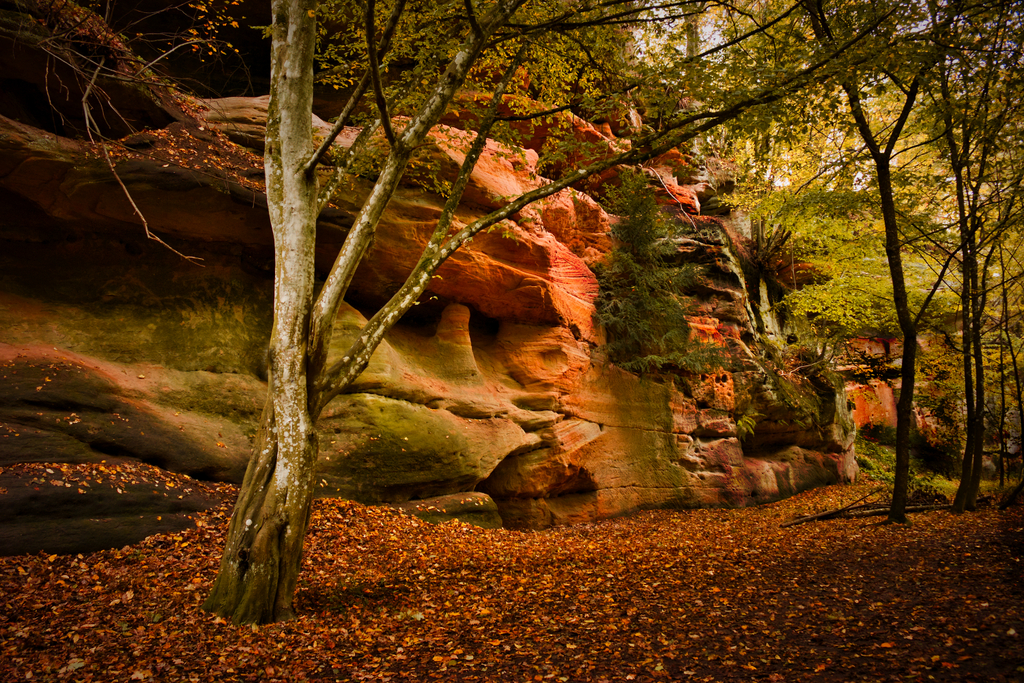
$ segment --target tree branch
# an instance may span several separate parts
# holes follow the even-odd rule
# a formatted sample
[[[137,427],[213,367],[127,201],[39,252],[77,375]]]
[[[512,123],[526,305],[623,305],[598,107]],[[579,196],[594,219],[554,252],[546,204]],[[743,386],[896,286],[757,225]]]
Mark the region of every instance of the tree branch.
[[[372,136],[381,125],[381,119],[378,118],[375,122],[363,128],[336,167],[328,180],[320,190],[318,198],[317,215],[319,215],[329,203],[334,193],[340,185],[341,181]]]
[[[106,161],[115,179],[132,207],[134,213],[138,216],[142,223],[146,237],[160,244],[178,256],[196,265],[203,266],[198,262],[204,260],[199,257],[186,255],[170,246],[150,230],[147,220],[118,173],[105,143],[100,143]],[[102,57],[97,66],[84,92],[81,100],[86,128],[90,141],[96,144],[93,134],[95,124],[88,101],[89,97],[106,58]]]
[[[529,204],[552,195],[588,177],[614,166],[638,163],[663,153],[741,114],[753,106],[773,102],[785,96],[788,91],[784,89],[767,88],[758,95],[741,100],[725,110],[687,116],[674,122],[673,126],[636,141],[635,147],[576,170],[560,179],[521,195],[500,208],[467,225],[450,237],[444,245],[433,254],[425,254],[397,293],[364,327],[344,357],[323,374],[325,379],[316,385],[319,396],[317,404],[321,409],[353,382],[365,368],[374,349],[388,329],[410,308],[425,290],[435,272],[454,253],[482,231],[510,217]],[[784,80],[789,84],[796,82],[796,77]],[[815,70],[821,65],[814,65],[808,71]]]
[[[312,173],[316,166],[321,162],[333,143],[346,125],[348,121],[369,85],[372,70],[368,69],[363,75],[331,129],[320,145],[303,167],[303,173]],[[390,16],[382,36],[378,59],[383,57],[390,48],[392,39],[404,9],[405,0],[398,0]]]
[[[380,77],[380,69],[375,39],[374,12],[375,0],[367,0],[364,17],[370,76],[375,96],[378,111],[386,138],[393,148],[396,144],[395,135],[391,124],[389,112]]]
[[[837,516],[855,507],[863,501],[879,493],[883,489],[879,487],[851,503],[843,507],[836,509],[815,514],[807,515],[791,520],[780,525],[780,529],[805,523],[812,521],[825,519]]]
[[[460,168],[459,172],[436,224],[435,229],[417,264],[405,283],[364,327],[357,339],[353,341],[343,358],[323,373],[323,378],[317,381],[315,388],[317,399],[315,414],[319,414],[331,399],[360,374],[385,333],[416,301],[425,289],[431,275],[436,272],[438,251],[449,231],[456,211],[475,167],[486,145],[490,130],[497,118],[496,114],[504,94],[513,76],[526,54],[528,46],[525,42],[510,64],[492,96],[489,106]],[[340,378],[348,360],[354,358],[360,359],[349,367],[344,379]],[[330,392],[331,386],[338,387],[338,391]],[[417,278],[418,271],[424,274]]]
[[[786,96],[793,87],[814,75],[875,29],[874,25],[856,35],[819,61],[718,111],[690,114],[681,113],[663,129],[635,141],[633,149],[613,155],[570,173],[558,180],[519,196],[500,208],[466,226],[450,237],[424,267],[413,272],[392,300],[398,308],[387,307],[387,319],[380,318],[373,330],[364,328],[354,344],[361,344],[369,352],[346,356],[340,363],[349,365],[342,375],[343,366],[337,364],[329,370],[325,368],[327,341],[337,308],[369,243],[386,201],[397,182],[405,161],[393,150],[377,184],[356,220],[315,305],[310,340],[310,366],[319,374],[321,367],[327,380],[315,382],[317,398],[310,407],[322,407],[343,390],[362,372],[375,345],[425,289],[431,277],[447,258],[479,232],[508,218],[529,204],[549,196],[599,172],[618,165],[636,163],[656,156],[759,105],[772,103]],[[403,131],[403,139],[421,139],[437,117],[427,116],[427,112],[437,112],[451,96],[443,82],[450,72],[468,73],[468,65],[460,61],[469,58],[467,50],[478,50],[484,39],[471,39],[453,60],[446,75],[417,117]],[[484,30],[489,34],[495,24],[492,20]],[[509,0],[510,5],[517,6],[523,0]],[[510,15],[516,7],[506,8]],[[503,8],[500,4],[491,15]]]
[[[337,309],[354,276],[356,269],[370,245],[379,220],[405,169],[413,149],[423,141],[430,130],[438,121],[484,47],[489,36],[501,26],[526,0],[500,0],[487,15],[482,25],[483,34],[467,38],[441,75],[430,96],[405,128],[397,144],[393,145],[379,177],[349,231],[312,309],[308,349],[310,382],[314,382],[326,365],[327,351]]]
[[[478,36],[482,35],[482,30],[476,18],[472,0],[464,0],[464,5],[467,12],[468,21],[474,34]]]

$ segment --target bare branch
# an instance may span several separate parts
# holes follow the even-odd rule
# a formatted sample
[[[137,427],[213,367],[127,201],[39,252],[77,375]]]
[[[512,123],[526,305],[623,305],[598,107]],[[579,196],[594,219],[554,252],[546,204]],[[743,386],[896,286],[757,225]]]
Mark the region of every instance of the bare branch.
[[[153,59],[141,67],[138,71],[140,75],[157,63],[167,57],[180,48],[206,43],[207,41],[197,39],[178,44]]]
[[[391,124],[389,112],[380,77],[380,68],[377,50],[375,43],[374,8],[375,0],[367,0],[365,15],[365,26],[369,64],[369,72],[376,99],[377,108],[385,135],[389,143],[394,147],[396,143],[395,135]]]
[[[344,375],[331,376],[343,368],[340,364],[324,375],[331,379],[327,384],[319,383],[315,405],[321,407],[345,388],[364,368],[372,350],[401,313],[414,303],[440,265],[478,233],[510,217],[529,204],[554,194],[599,172],[615,166],[637,163],[665,152],[702,133],[738,116],[752,107],[776,102],[789,94],[790,90],[820,71],[853,45],[865,38],[876,26],[871,26],[836,48],[821,60],[753,94],[741,98],[722,110],[691,114],[681,112],[662,129],[635,141],[632,149],[609,156],[511,200],[504,206],[469,224],[450,237],[424,267],[415,269],[394,299],[398,307],[386,306],[387,321],[380,320],[372,331],[365,327],[356,342],[365,346],[358,356],[346,355],[341,362],[348,365]],[[310,345],[310,367],[322,369],[326,360],[326,341],[333,315],[360,261],[352,256],[355,249],[361,256],[365,251],[384,206],[371,195],[352,228],[316,303]],[[403,138],[420,139],[429,130],[427,112],[438,111],[443,102],[450,97],[450,92],[439,85],[418,116],[403,132]],[[393,149],[372,194],[385,192],[396,184],[405,162]],[[511,12],[520,0],[512,0],[506,10]],[[464,47],[472,49],[471,45],[482,41],[471,39]],[[457,55],[449,71],[462,59]]]
[[[368,141],[381,125],[381,119],[377,119],[373,124],[364,127],[336,167],[330,178],[321,190],[318,199],[317,216],[321,213],[331,200],[332,196],[339,186],[341,181]]]
[[[199,262],[202,258],[183,254],[169,245],[151,231],[144,215],[134,200],[131,194],[118,173],[105,143],[100,144],[107,163],[114,177],[121,188],[136,214],[142,222],[146,237],[157,242],[182,258],[196,265],[203,266]],[[90,95],[105,60],[104,56],[95,70],[90,81],[83,94],[82,104],[87,133],[91,142],[95,143],[93,136],[93,129],[95,124],[88,101]]]
[[[475,35],[482,35],[482,30],[476,18],[472,0],[464,0],[464,4],[466,8],[468,20],[472,30]]]
[[[863,501],[881,492],[882,488],[880,487],[849,504],[840,508],[820,513],[802,516],[788,522],[781,524],[779,528],[784,528],[801,524],[812,521],[825,519],[835,517],[855,507]]]
[[[145,236],[163,246],[178,256],[192,263],[201,267],[205,267],[199,262],[204,260],[200,257],[187,255],[179,251],[172,247],[150,230],[148,223],[143,213],[137,205],[128,189],[117,172],[109,153],[106,144],[101,144],[106,160],[111,171],[132,207],[135,213],[139,218],[144,228]]]
[[[673,122],[671,127],[638,140],[632,149],[605,158],[511,200],[504,206],[465,226],[449,238],[441,248],[424,256],[399,291],[367,324],[346,355],[325,373],[325,381],[317,385],[319,395],[317,405],[320,409],[347,387],[364,369],[373,350],[385,333],[418,298],[426,288],[432,276],[447,259],[480,232],[509,218],[526,206],[556,193],[608,168],[637,163],[661,154],[741,114],[751,107],[776,101],[789,93],[787,88],[767,88],[760,93],[741,100],[724,110],[686,116]],[[799,80],[794,77],[784,81],[789,85]],[[808,73],[819,68],[818,64],[801,73]]]
[[[392,147],[375,184],[348,233],[313,307],[308,346],[310,377],[316,376],[326,364],[327,348],[338,307],[354,276],[356,269],[369,247],[381,215],[403,174],[413,149],[423,141],[453,98],[458,87],[463,82],[490,35],[501,26],[526,0],[499,0],[488,13],[481,25],[484,31],[484,35],[468,37],[453,57],[428,98],[403,131],[400,140]]]
[[[368,69],[363,75],[333,126],[316,151],[310,158],[303,167],[303,173],[312,173],[317,164],[320,163],[340,133],[347,124],[349,119],[365,92],[370,82],[371,70]],[[394,8],[383,33],[380,47],[379,58],[383,57],[390,48],[392,38],[404,9],[405,0],[399,0]]]
[[[339,391],[361,373],[383,335],[415,302],[426,288],[431,275],[443,259],[439,259],[439,249],[448,234],[456,211],[475,167],[486,145],[489,133],[496,120],[498,108],[515,72],[525,57],[529,44],[525,42],[510,64],[492,96],[489,106],[461,166],[431,237],[411,275],[391,299],[364,327],[361,335],[352,342],[344,357],[360,359],[346,368],[344,361],[339,361],[325,371],[314,385],[318,396],[314,411],[317,415]],[[416,277],[417,272],[422,273],[422,277]]]

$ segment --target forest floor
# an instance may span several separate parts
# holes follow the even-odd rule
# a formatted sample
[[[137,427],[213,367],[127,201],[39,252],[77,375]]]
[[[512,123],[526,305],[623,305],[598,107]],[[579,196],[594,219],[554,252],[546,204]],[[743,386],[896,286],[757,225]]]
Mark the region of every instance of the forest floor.
[[[844,519],[780,528],[788,519],[850,503],[870,491],[870,484],[818,489],[762,508],[645,512],[626,518],[538,532],[478,529],[455,522],[434,526],[390,510],[341,501],[317,500],[296,602],[298,620],[259,628],[236,627],[199,609],[215,576],[231,502],[197,518],[195,529],[151,537],[134,547],[75,556],[37,555],[0,558],[0,680],[167,681],[774,681],[1024,681],[1024,506],[998,513],[992,506],[958,517],[943,511],[913,515],[911,526],[881,525],[877,519]]]

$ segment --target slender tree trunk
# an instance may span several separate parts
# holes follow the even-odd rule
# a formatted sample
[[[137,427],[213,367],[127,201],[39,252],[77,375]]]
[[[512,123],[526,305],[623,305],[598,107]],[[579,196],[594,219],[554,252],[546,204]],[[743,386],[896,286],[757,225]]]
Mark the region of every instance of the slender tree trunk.
[[[494,30],[504,24],[523,0],[502,0],[489,11],[450,63],[431,96],[394,142],[376,185],[360,211],[321,293],[322,305],[314,308],[314,257],[319,198],[312,131],[313,69],[317,0],[274,0],[272,8],[272,66],[265,163],[268,204],[275,245],[275,287],[269,396],[254,449],[229,527],[220,573],[203,607],[240,623],[269,623],[294,617],[293,597],[301,564],[303,541],[310,516],[318,448],[315,423],[325,403],[326,351],[338,305],[359,262],[371,242],[376,225],[404,171],[410,156],[442,114]],[[359,374],[383,333],[383,329],[364,353],[341,359],[341,367],[332,371],[341,378],[329,384],[336,394]],[[419,293],[401,302],[408,309]],[[388,311],[390,325],[401,315]],[[387,117],[386,107],[378,100],[381,116]],[[418,279],[421,290],[430,277]]]
[[[863,106],[857,75],[853,73],[841,83],[859,134],[869,151],[875,166],[882,215],[885,232],[885,250],[893,292],[894,305],[903,340],[900,395],[896,408],[897,416],[895,452],[896,459],[892,500],[886,523],[907,523],[906,506],[908,500],[911,437],[914,425],[913,407],[916,375],[917,335],[917,318],[911,312],[901,254],[901,235],[892,182],[891,165],[897,144],[914,108],[920,88],[921,75],[931,66],[926,63],[904,91],[905,97],[898,119],[887,130],[887,134],[874,132]],[[826,43],[834,42],[833,35],[820,1],[804,0],[817,40]]]
[[[1006,378],[1004,364],[1005,360],[1005,348],[1000,329],[1000,416],[998,428],[999,432],[999,461],[998,465],[999,483],[1000,488],[1004,486],[1005,482],[1005,457],[1007,452],[1006,431]]]
[[[1009,344],[1009,348],[1013,369],[1018,416],[1020,428],[1024,432],[1024,391],[1022,391],[1022,382],[1017,361],[1017,354],[1010,335],[1009,318],[1004,316],[1004,333]],[[1019,483],[1010,494],[1006,496],[1000,505],[999,509],[1003,510],[1010,507],[1024,488],[1024,461],[1022,463],[1019,473]],[[1024,460],[1024,448],[1019,448],[1018,453]],[[1003,286],[1003,294],[1006,298],[1005,280]],[[1021,439],[1020,433],[1017,438]]]
[[[914,426],[913,408],[916,376],[917,334],[916,321],[911,314],[900,252],[900,241],[888,162],[888,157],[884,163],[877,163],[882,200],[883,215],[886,231],[886,253],[893,287],[895,307],[903,338],[900,393],[897,405],[897,419],[895,453],[896,463],[891,507],[886,522],[907,524],[906,507],[909,494],[909,482],[911,439]]]
[[[975,368],[975,398],[976,402],[975,419],[975,456],[967,494],[966,509],[970,511],[975,510],[980,489],[984,460],[985,414],[985,359],[983,351],[983,336],[984,312],[988,302],[987,294],[988,288],[988,273],[995,247],[990,247],[980,271],[976,265],[973,273],[972,288],[975,293],[972,313],[975,320],[972,327]]]
[[[961,207],[961,246],[963,253],[961,293],[962,325],[962,357],[966,411],[966,431],[960,478],[952,507],[953,513],[962,513],[967,510],[971,477],[973,471],[975,459],[981,457],[977,450],[978,442],[975,436],[977,425],[977,406],[974,377],[975,336],[973,331],[975,323],[974,309],[975,293],[973,285],[976,280],[977,261],[975,240],[966,225],[966,218]],[[960,169],[955,167],[960,204],[963,205],[963,192],[961,188]]]
[[[999,247],[1000,259],[1001,285],[1001,318],[999,328],[999,363],[1000,373],[999,377],[1000,395],[1000,416],[998,428],[999,432],[999,487],[1003,487],[1005,483],[1005,460],[1007,452],[1006,431],[1006,384],[1005,361],[1005,338],[1003,331],[1008,315],[1008,304],[1006,292],[1005,263],[1003,255],[1003,246],[1001,243]]]
[[[700,15],[703,11],[703,7],[701,6],[694,10],[694,14],[688,18],[685,23],[686,49],[687,58],[693,59],[700,54],[700,40],[699,19]]]
[[[953,100],[950,94],[950,74],[943,64],[940,75],[940,84],[943,97],[942,121],[954,180],[962,260],[961,295],[962,325],[962,356],[966,410],[965,437],[960,479],[951,510],[957,514],[972,508],[971,488],[975,468],[980,472],[983,444],[983,377],[977,377],[982,368],[981,359],[979,296],[978,283],[978,229],[976,207],[969,207],[967,173],[974,142],[966,121],[960,121],[959,127],[954,119]],[[961,136],[958,141],[956,133],[959,129]]]
[[[896,413],[897,418],[895,452],[896,457],[892,501],[886,523],[907,523],[906,508],[909,492],[910,451],[914,422],[913,410],[916,375],[917,335],[917,320],[911,312],[901,254],[901,240],[891,174],[891,161],[895,145],[910,115],[918,92],[919,80],[915,77],[908,91],[900,117],[891,130],[885,148],[879,145],[861,107],[859,94],[854,83],[847,81],[844,85],[860,135],[870,150],[875,165],[885,233],[885,249],[893,292],[893,301],[903,339],[900,392]]]
[[[965,312],[964,346],[965,350],[965,389],[968,393],[968,417],[967,444],[960,482],[951,511],[958,513],[975,510],[983,469],[984,437],[985,416],[984,412],[985,390],[985,373],[982,341],[983,313],[988,300],[985,294],[987,276],[979,283],[979,266],[977,258],[977,229],[973,225],[965,246],[965,266],[964,289],[969,292],[969,307]],[[983,267],[986,273],[993,253],[990,249]],[[971,324],[966,325],[968,317]],[[973,374],[973,390],[971,378]]]
[[[1022,460],[1021,466],[1019,472],[1019,478],[1024,481],[1024,388],[1018,364],[1017,355],[1017,351],[1010,336],[1009,322],[1007,319],[1006,324],[1006,333],[1012,365],[1014,381],[1015,395],[1017,407],[1019,431],[1018,434],[1018,455]]]
[[[312,65],[316,0],[274,0],[272,11],[272,87],[268,116],[265,161],[268,203],[275,244],[274,320],[271,334],[269,398],[263,412],[256,443],[230,524],[220,571],[204,609],[229,617],[236,623],[265,623],[294,617],[292,601],[301,562],[303,540],[309,519],[318,446],[313,417],[309,408],[306,353],[314,288],[314,255],[317,209],[316,174],[299,171],[312,150],[311,108],[313,91]]]

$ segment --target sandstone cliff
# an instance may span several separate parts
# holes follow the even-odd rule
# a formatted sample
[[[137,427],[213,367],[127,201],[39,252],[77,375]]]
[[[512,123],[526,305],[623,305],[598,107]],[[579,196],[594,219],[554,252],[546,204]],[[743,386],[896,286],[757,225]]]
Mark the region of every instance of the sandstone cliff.
[[[650,507],[751,504],[772,501],[809,487],[854,479],[853,428],[841,383],[789,374],[768,301],[750,304],[742,268],[729,244],[743,236],[716,218],[686,219],[701,230],[664,246],[677,263],[700,263],[703,274],[693,292],[695,331],[727,348],[730,361],[718,372],[663,381],[638,378],[607,362],[594,316],[598,284],[592,269],[612,250],[611,217],[587,191],[567,190],[522,212],[450,259],[415,311],[391,332],[352,391],[330,403],[320,423],[321,455],[317,477],[319,494],[475,514],[484,523],[533,528],[598,519]],[[73,126],[55,126],[39,106],[48,89],[43,53],[29,42],[6,35],[0,49],[0,64],[13,83],[0,114],[0,409],[0,467],[7,468],[6,489],[32,485],[16,477],[18,462],[77,463],[130,458],[198,478],[239,482],[266,390],[263,355],[270,322],[273,254],[258,156],[240,145],[257,147],[267,105],[264,98],[189,99],[132,90],[131,107],[114,102],[126,130],[107,130],[116,177],[101,147],[68,137]],[[334,340],[338,350],[405,277],[430,233],[442,201],[413,176],[389,205],[373,249],[359,271]],[[466,222],[537,181],[536,149],[508,150],[492,143],[474,175],[458,218]],[[670,158],[650,171],[671,209],[696,213],[719,203],[708,177],[679,177]],[[320,222],[318,267],[327,270],[366,188],[358,179],[340,193]],[[426,153],[441,173],[460,160],[459,128],[441,126]],[[576,118],[577,134],[613,147],[629,141]],[[152,231],[190,261],[146,237],[140,214]],[[156,508],[131,509],[143,531]],[[74,516],[74,506],[62,504],[49,512]],[[745,415],[753,428],[736,428]]]

